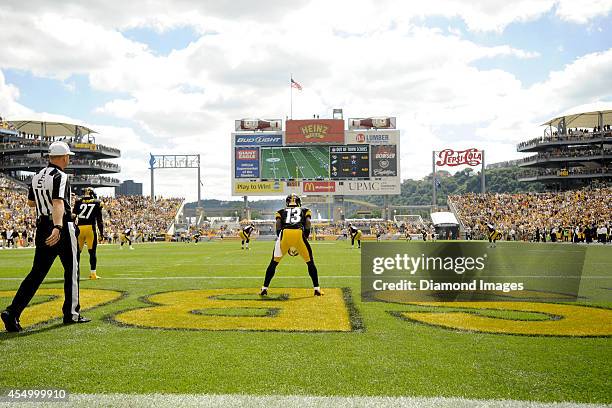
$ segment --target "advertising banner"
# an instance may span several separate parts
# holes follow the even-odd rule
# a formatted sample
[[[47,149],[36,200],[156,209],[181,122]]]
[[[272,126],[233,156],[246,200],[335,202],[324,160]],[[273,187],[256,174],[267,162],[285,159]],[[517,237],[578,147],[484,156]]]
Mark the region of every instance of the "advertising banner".
[[[400,134],[399,130],[380,131],[374,130],[366,130],[362,131],[345,131],[345,144],[358,144],[381,145],[390,144],[395,145],[399,144]]]
[[[333,181],[304,181],[302,184],[303,188],[303,192],[306,194],[313,193],[334,193],[336,190],[336,183]]]
[[[246,182],[236,181],[234,184],[234,193],[238,195],[267,195],[265,194],[273,195],[280,194],[284,192],[284,187],[282,183],[277,181],[255,182]]]
[[[457,166],[461,165],[474,166],[482,165],[482,151],[475,148],[471,148],[463,151],[456,151],[452,149],[445,149],[435,153],[436,163],[435,161],[436,166]]]
[[[397,152],[396,145],[379,145],[377,146],[371,146],[371,170],[372,177],[397,177]]]
[[[241,147],[237,147],[235,150],[235,178],[259,178],[259,147],[253,147],[247,148]]]
[[[344,143],[344,121],[340,119],[310,119],[306,120],[286,120],[285,144],[305,144]]]
[[[245,134],[235,133],[233,134],[235,146],[282,146],[282,133],[259,133]]]
[[[369,118],[350,118],[348,121],[348,126],[349,130],[356,129],[396,129],[396,117],[371,117]]]
[[[391,178],[383,180],[354,180],[338,181],[337,190],[337,194],[346,195],[391,195],[400,194],[400,182],[399,178]]]
[[[235,130],[237,131],[272,130],[282,130],[282,119],[242,119],[235,121]]]

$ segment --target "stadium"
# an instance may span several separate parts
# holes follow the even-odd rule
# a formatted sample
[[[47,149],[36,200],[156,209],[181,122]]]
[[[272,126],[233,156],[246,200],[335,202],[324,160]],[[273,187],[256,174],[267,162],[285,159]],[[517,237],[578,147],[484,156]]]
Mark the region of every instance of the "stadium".
[[[490,104],[496,119],[476,119],[490,127],[474,129],[460,118],[479,96],[454,99],[440,111],[434,111],[445,85],[420,95],[424,74],[377,89],[384,77],[362,85],[360,69],[343,71],[343,86],[359,90],[344,96],[328,81],[309,93],[306,83],[289,74],[278,94],[266,87],[277,67],[259,66],[260,58],[278,63],[292,54],[249,56],[247,68],[231,87],[213,86],[242,68],[237,55],[222,63],[213,44],[224,33],[202,28],[181,48],[162,50],[133,45],[147,38],[191,36],[156,15],[159,32],[142,34],[148,13],[145,6],[142,20],[129,20],[127,29],[114,31],[112,36],[133,36],[120,52],[149,55],[134,77],[128,65],[112,65],[108,72],[91,68],[90,80],[56,73],[66,91],[92,112],[40,98],[34,105],[17,69],[0,67],[0,132],[0,375],[0,406],[219,407],[603,407],[612,405],[612,112],[607,92],[600,107],[554,101],[531,117],[528,92],[556,87],[544,81],[521,89],[519,103]],[[384,61],[354,47],[367,39],[346,27],[333,30],[334,41],[348,41],[342,64]],[[527,67],[534,55],[513,48],[489,47],[484,54],[518,57]],[[174,64],[205,44],[207,52],[176,72]],[[461,38],[451,46],[463,48],[460,31],[436,28],[428,35]],[[126,98],[120,86],[108,86],[114,78],[124,87],[143,86]],[[324,55],[299,62],[319,70]],[[158,64],[172,74],[150,80],[148,70],[158,73]],[[202,63],[223,67],[223,75],[200,68]],[[4,100],[19,94],[16,83],[24,91],[19,105]],[[489,86],[505,79],[495,67]],[[397,108],[407,99],[424,108]],[[301,105],[322,106],[314,115]],[[358,106],[350,99],[363,96],[366,102]],[[494,92],[511,95],[511,85]],[[165,105],[146,112],[158,99]],[[423,35],[416,27],[404,35]],[[393,93],[405,87],[416,94]],[[232,13],[238,24],[246,17]],[[97,94],[95,86],[111,89]],[[281,19],[273,12],[264,19]]]

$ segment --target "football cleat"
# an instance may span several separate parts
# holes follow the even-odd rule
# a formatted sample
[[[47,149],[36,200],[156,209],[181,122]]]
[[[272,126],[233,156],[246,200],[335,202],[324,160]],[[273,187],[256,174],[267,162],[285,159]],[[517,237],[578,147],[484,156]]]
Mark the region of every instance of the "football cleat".
[[[76,324],[87,323],[91,321],[92,320],[83,316],[79,315],[77,319],[69,318],[71,317],[65,318],[63,320],[63,324],[65,325]]]
[[[314,289],[314,296],[323,296],[324,294],[324,292],[320,289]]]
[[[18,319],[5,310],[0,315],[1,318],[4,323],[7,332],[19,332],[23,330],[23,328],[21,327]]]
[[[268,289],[266,288],[262,288],[259,294],[259,296],[267,296],[268,294]]]

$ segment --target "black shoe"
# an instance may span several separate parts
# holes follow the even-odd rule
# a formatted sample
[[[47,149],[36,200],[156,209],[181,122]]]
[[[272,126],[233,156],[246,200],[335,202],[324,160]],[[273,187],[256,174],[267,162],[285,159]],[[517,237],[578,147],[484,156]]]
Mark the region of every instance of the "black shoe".
[[[262,288],[259,294],[259,296],[266,296],[268,295],[268,291],[269,290],[265,289]]]
[[[17,318],[12,315],[6,310],[0,314],[0,316],[4,324],[7,332],[19,332],[23,330]]]
[[[67,325],[71,324],[84,323],[90,322],[92,320],[82,316],[80,316],[76,319],[68,318],[64,318],[63,320],[63,324]]]

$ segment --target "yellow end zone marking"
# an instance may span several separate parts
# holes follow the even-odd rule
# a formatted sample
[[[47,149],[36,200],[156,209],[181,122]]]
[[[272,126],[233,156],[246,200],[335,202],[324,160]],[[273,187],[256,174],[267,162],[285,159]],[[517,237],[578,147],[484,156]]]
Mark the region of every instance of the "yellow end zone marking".
[[[241,330],[264,331],[340,331],[347,332],[352,330],[349,314],[341,288],[325,289],[324,297],[313,297],[313,289],[293,288],[272,288],[271,294],[287,294],[286,300],[266,299],[223,299],[218,297],[230,295],[256,295],[259,289],[238,288],[230,289],[191,290],[166,292],[149,296],[145,300],[155,305],[119,313],[113,319],[125,325],[152,328],[198,330]],[[247,311],[253,308],[275,310],[272,316],[233,316],[207,315],[200,312],[206,309],[242,309]]]
[[[44,322],[62,317],[62,307],[64,299],[64,294],[63,289],[39,289],[34,296],[46,296],[51,298],[38,304],[31,305],[25,309],[20,318],[20,323],[24,328]],[[89,309],[121,298],[122,293],[117,291],[100,289],[80,289],[80,298],[81,310]],[[17,291],[0,291],[0,298],[13,298]]]
[[[437,326],[453,329],[491,333],[513,334],[518,335],[567,336],[612,336],[612,310],[585,306],[545,303],[520,302],[411,302],[405,304],[439,307],[441,312],[399,312],[400,316],[410,320]],[[479,315],[477,311],[485,309],[490,310],[530,312],[541,313],[552,317],[548,320],[529,321],[501,319]],[[446,311],[442,308],[454,308],[471,309],[475,312]],[[554,320],[552,316],[559,317]]]

